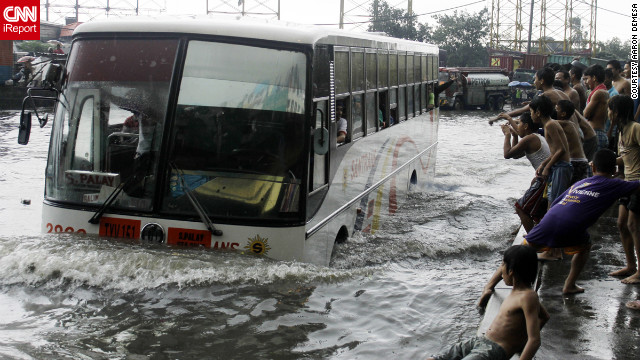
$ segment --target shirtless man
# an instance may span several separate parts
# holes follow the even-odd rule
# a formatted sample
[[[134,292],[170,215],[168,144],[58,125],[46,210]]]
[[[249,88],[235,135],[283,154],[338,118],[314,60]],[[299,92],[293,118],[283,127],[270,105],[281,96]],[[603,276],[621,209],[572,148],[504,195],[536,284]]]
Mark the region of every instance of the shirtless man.
[[[586,106],[586,101],[587,97],[586,95],[586,91],[581,82],[582,77],[583,73],[582,68],[575,66],[570,69],[570,81],[573,88],[577,91],[580,98],[580,107],[577,109],[580,114],[582,114]]]
[[[627,60],[625,63],[623,72],[621,73],[622,77],[628,80],[632,79],[631,78],[631,60]]]
[[[574,113],[575,116],[571,118],[571,121],[574,121],[579,127],[583,134],[583,150],[588,161],[592,161],[595,153],[598,149],[598,139],[596,134],[590,123],[585,119],[583,115],[579,113],[577,108]]]
[[[564,70],[560,70],[555,74],[555,78],[556,82],[560,85],[562,90],[569,98],[569,99],[573,104],[576,109],[580,109],[580,97],[578,93],[570,84],[570,76],[569,71]]]
[[[573,170],[571,181],[571,184],[588,177],[592,176],[591,169],[582,147],[582,143],[579,131],[579,127],[574,122],[570,120],[575,111],[575,107],[571,101],[562,100],[558,102],[555,108],[557,115],[557,120],[561,125],[568,142],[570,156],[570,160]]]
[[[585,82],[591,91],[587,99],[587,105],[584,111],[584,117],[588,120],[598,137],[598,149],[608,148],[608,138],[605,129],[605,124],[607,117],[607,103],[609,95],[605,85],[603,84],[605,75],[604,69],[601,65],[595,64],[586,69],[583,77]]]
[[[626,79],[620,76],[622,69],[619,60],[610,60],[607,64],[607,69],[612,69],[613,73],[613,85],[620,95],[631,95],[631,87],[630,82]]]
[[[531,116],[534,122],[542,124],[544,129],[545,137],[550,149],[550,156],[544,160],[537,170],[537,174],[546,178],[548,182],[548,200],[550,204],[562,193],[570,186],[570,182],[572,175],[572,170],[568,142],[561,125],[555,120],[550,117],[554,109],[554,106],[549,98],[544,95],[540,95],[533,99],[529,105],[531,108]]]
[[[503,279],[505,284],[513,287],[512,290],[502,303],[498,313],[484,335],[474,337],[466,341],[454,345],[449,349],[435,356],[428,358],[428,360],[461,359],[469,355],[477,355],[472,358],[495,359],[509,359],[516,353],[520,352],[520,360],[532,359],[541,344],[540,331],[550,317],[544,306],[540,302],[538,296],[533,287],[537,270],[537,261],[535,251],[527,246],[517,245],[511,247],[505,251],[502,263],[495,276],[498,280]],[[490,297],[492,289],[488,293]]]
[[[555,74],[550,68],[544,68],[537,71],[534,77],[534,85],[537,90],[543,91],[543,95],[552,101],[552,109],[558,101],[563,99],[570,100],[568,96],[562,91],[554,88],[553,85]],[[525,112],[530,111],[530,104],[507,113],[511,117],[518,116]],[[494,118],[489,121],[490,126],[501,118]]]

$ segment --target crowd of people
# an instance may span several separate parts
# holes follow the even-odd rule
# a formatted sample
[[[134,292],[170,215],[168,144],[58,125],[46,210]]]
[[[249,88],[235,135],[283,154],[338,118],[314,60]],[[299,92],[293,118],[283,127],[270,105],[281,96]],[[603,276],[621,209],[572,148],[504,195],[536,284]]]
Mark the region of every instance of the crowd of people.
[[[540,330],[550,317],[533,288],[539,260],[559,260],[563,254],[572,256],[570,270],[562,290],[563,294],[570,295],[585,292],[576,282],[589,257],[592,243],[588,228],[617,201],[619,205],[617,223],[625,256],[625,266],[608,274],[620,278],[623,284],[640,284],[640,130],[638,101],[631,100],[629,62],[623,68],[618,60],[610,60],[606,69],[600,65],[585,67],[581,64],[549,64],[536,72],[533,83],[539,93],[522,107],[499,115],[488,122],[507,121],[501,128],[504,135],[503,150],[505,159],[527,157],[535,171],[530,187],[514,206],[525,231],[523,244],[514,246],[505,252],[502,263],[485,286],[478,302],[479,307],[484,308],[500,280],[513,287],[485,335],[455,345],[431,359],[507,359],[520,352],[520,359],[532,359],[541,344]],[[640,309],[640,299],[625,303],[630,309]]]

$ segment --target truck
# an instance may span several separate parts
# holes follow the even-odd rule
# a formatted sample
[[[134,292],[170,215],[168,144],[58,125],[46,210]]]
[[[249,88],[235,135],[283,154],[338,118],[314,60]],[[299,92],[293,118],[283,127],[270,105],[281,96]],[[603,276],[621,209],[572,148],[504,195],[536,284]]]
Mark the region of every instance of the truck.
[[[494,67],[445,67],[439,69],[439,83],[442,84],[453,78],[454,82],[446,89],[441,92],[438,96],[438,100],[441,107],[445,108],[460,110],[467,108],[481,108],[489,110],[502,110],[505,100],[510,96],[510,89],[508,85],[510,80],[507,74],[507,70]]]

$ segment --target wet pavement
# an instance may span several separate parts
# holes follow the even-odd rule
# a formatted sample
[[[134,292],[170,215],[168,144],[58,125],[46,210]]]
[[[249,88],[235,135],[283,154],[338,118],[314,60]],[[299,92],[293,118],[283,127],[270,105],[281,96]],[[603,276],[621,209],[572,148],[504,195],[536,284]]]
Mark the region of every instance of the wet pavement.
[[[584,288],[586,293],[568,296],[561,295],[562,287],[570,267],[570,258],[566,256],[563,261],[546,263],[542,276],[542,285],[538,293],[542,302],[552,316],[542,332],[542,345],[536,356],[537,359],[638,359],[640,355],[640,311],[630,309],[625,306],[626,301],[640,299],[640,285],[627,285],[620,282],[620,278],[610,277],[608,273],[624,266],[624,256],[616,225],[617,205],[606,212],[590,230],[594,246],[590,258],[578,280],[578,285]]]

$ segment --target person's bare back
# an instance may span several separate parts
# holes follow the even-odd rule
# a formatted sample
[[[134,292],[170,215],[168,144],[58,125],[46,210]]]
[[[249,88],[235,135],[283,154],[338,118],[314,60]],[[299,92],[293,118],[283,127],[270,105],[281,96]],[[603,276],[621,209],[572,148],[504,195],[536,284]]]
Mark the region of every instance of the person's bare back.
[[[561,155],[555,161],[562,161],[569,162],[570,158],[568,148],[568,142],[565,135],[561,125],[556,120],[550,119],[544,123],[545,138],[548,144],[552,155],[560,151],[562,151]]]
[[[563,92],[563,91],[555,89],[556,88],[551,88],[546,90],[543,94],[549,98],[554,106],[558,103],[559,100],[571,100],[568,95]]]
[[[581,103],[580,97],[578,91],[571,87],[566,87],[568,88],[564,90],[564,92],[569,98],[569,99],[574,105],[576,109],[580,109]]]
[[[585,154],[582,146],[582,142],[578,131],[578,127],[573,121],[569,120],[558,120],[558,123],[561,125],[567,139],[570,157],[572,159],[581,159],[585,158]]]
[[[619,76],[618,77],[618,78],[613,80],[612,83],[613,87],[617,90],[620,95],[631,95],[631,87],[630,82],[626,79]]]
[[[524,351],[530,339],[532,341],[531,346],[537,350],[540,344],[540,330],[549,317],[549,315],[539,301],[538,296],[534,290],[528,287],[523,287],[513,289],[503,302],[497,315],[485,334],[487,338],[501,346],[505,350],[508,359],[518,352],[522,352],[521,360],[527,355]]]
[[[590,139],[596,135],[590,123],[585,119],[583,115],[578,112],[576,111],[570,120],[577,124],[583,132],[584,140]]]

